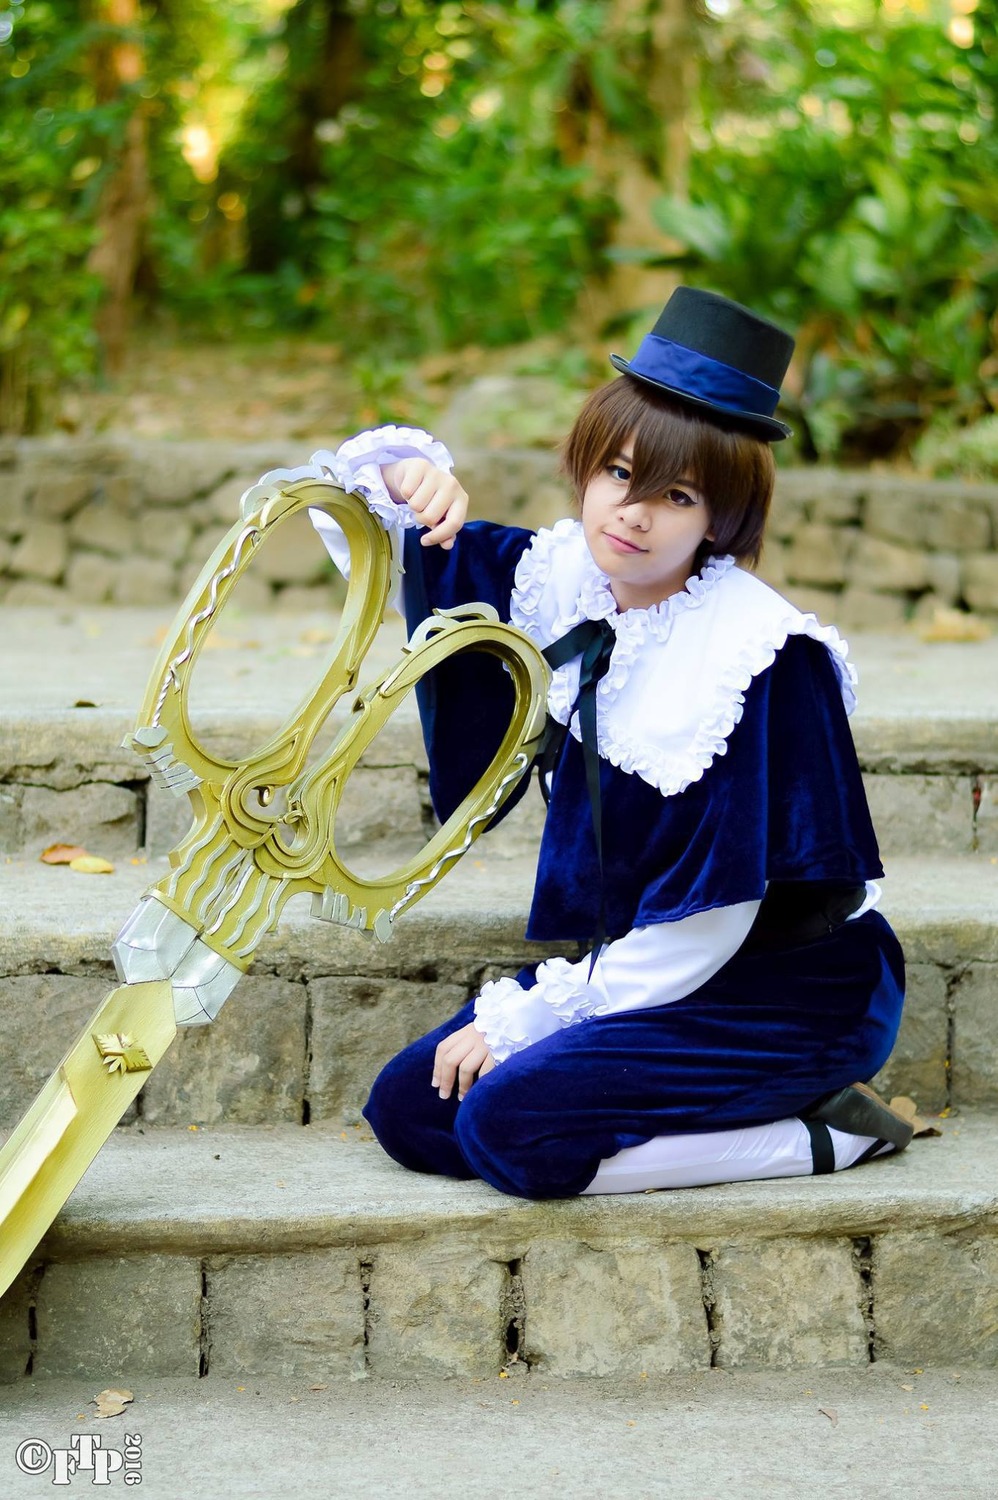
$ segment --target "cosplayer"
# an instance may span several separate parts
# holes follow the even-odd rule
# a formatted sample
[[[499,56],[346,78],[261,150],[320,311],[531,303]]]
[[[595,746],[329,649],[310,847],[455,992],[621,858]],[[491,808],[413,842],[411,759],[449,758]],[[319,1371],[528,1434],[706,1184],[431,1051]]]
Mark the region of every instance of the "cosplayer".
[[[548,807],[526,937],[565,945],[566,954],[486,985],[454,1018],[396,1056],[375,1081],[365,1114],[383,1148],[407,1168],[459,1178],[480,1177],[501,1191],[530,1198],[620,1192],[836,1171],[907,1146],[912,1127],[861,1084],[885,1063],[897,1034],[903,996],[903,954],[877,906],[882,869],[847,719],[856,699],[844,641],[747,572],[758,560],[775,476],[771,446],[790,431],[773,416],[794,343],[784,332],[724,297],[681,287],[631,361],[610,356],[620,376],[589,397],[563,453],[580,514],[539,532],[465,520],[467,503],[446,448],[423,433],[394,427],[360,435],[296,473],[330,473],[402,534],[406,571],[403,600],[410,629],[432,609],[485,600],[542,647],[554,671],[548,701],[551,724],[539,767]],[[512,690],[499,662],[471,652],[438,667],[420,697],[435,809],[446,819],[491,760],[507,723]],[[346,566],[342,534],[327,516],[312,517],[335,561]]]

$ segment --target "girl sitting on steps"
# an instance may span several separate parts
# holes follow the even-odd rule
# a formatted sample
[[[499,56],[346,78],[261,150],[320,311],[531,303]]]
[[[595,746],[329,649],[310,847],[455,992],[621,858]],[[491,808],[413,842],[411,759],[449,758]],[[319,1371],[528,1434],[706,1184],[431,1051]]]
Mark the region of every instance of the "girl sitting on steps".
[[[445,448],[423,433],[391,427],[358,436],[294,474],[329,473],[404,533],[407,623],[413,629],[428,609],[484,600],[545,649],[554,672],[547,703],[553,726],[541,769],[548,802],[527,938],[564,944],[569,953],[486,985],[455,1017],[397,1055],[377,1077],[364,1113],[385,1150],[408,1169],[487,1181],[499,1190],[529,1198],[622,1192],[835,1171],[905,1147],[912,1127],[861,1084],[885,1063],[897,1035],[903,996],[903,954],[877,906],[882,869],[847,719],[856,699],[844,641],[754,577],[775,477],[771,446],[790,431],[773,417],[794,342],[777,327],[718,295],[680,287],[631,361],[610,356],[621,375],[589,397],[566,443],[564,464],[575,491],[579,516],[538,532],[466,520],[467,500]],[[512,688],[499,663],[478,652],[444,663],[421,704],[435,810],[446,819],[492,759],[509,718]],[[317,512],[313,519],[334,558],[344,563],[343,533]]]

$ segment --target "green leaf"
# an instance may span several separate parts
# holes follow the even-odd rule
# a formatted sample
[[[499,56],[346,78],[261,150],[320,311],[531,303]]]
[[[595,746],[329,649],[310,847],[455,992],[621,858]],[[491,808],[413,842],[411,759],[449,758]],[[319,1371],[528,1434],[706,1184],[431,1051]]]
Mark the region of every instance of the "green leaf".
[[[659,228],[710,263],[724,260],[731,250],[731,235],[721,211],[715,206],[696,204],[671,196],[655,199],[652,205],[652,215]]]

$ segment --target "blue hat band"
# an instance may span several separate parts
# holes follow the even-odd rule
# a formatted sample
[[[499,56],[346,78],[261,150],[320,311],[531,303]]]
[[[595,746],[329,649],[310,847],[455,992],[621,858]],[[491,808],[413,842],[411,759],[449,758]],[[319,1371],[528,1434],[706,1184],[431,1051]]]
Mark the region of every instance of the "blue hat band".
[[[629,373],[661,383],[689,396],[704,400],[717,407],[737,413],[749,412],[771,418],[778,405],[780,392],[767,384],[694,350],[654,334],[648,334],[642,341],[636,354],[628,366]]]

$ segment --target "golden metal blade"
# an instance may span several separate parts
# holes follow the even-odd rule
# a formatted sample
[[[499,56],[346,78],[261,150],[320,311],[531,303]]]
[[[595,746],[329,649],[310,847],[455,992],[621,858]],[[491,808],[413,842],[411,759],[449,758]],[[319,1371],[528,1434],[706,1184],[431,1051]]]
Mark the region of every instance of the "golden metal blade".
[[[180,610],[154,667],[135,729],[127,741],[145,763],[153,783],[191,802],[192,827],[170,855],[171,873],[152,886],[121,930],[112,951],[122,985],[108,996],[0,1152],[0,1293],[7,1289],[181,1026],[213,1021],[292,894],[311,891],[314,915],[390,937],[394,922],[455,865],[530,768],[544,725],[549,670],[534,643],[481,604],[433,615],[414,635],[398,664],[357,697],[352,714],[318,765],[307,766],[313,740],[343,693],[355,693],[360,665],[380,625],[401,566],[392,542],[363,499],[348,495],[329,479],[257,484],[242,499],[242,518],[219,544]],[[238,761],[223,759],[202,746],[190,725],[187,702],[192,669],[234,585],[278,526],[304,509],[322,509],[341,526],[351,549],[348,597],[325,673],[282,728],[254,753]],[[362,754],[421,676],[454,653],[477,649],[497,655],[509,671],[515,694],[510,724],[490,767],[453,815],[417,856],[386,876],[366,881],[346,868],[335,850],[335,822],[345,784]],[[286,792],[286,809],[277,810],[277,790]]]
[[[151,1068],[162,1058],[176,1034],[172,987],[168,980],[119,986],[103,1001],[0,1152],[0,1293],[9,1286],[142,1086]],[[109,1033],[125,1033],[148,1059],[145,1068],[109,1072],[98,1041]]]

